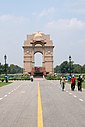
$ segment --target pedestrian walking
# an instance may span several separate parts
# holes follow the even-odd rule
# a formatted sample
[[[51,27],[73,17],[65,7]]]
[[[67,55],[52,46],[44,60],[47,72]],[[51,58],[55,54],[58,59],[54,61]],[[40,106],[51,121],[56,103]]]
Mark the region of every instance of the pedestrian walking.
[[[65,78],[63,74],[61,78],[61,83],[62,91],[64,91],[65,87]]]
[[[31,75],[30,78],[31,82],[33,82],[33,75]]]
[[[77,80],[79,82],[77,83],[78,87],[78,91],[82,91],[82,81],[83,83],[82,76],[80,74]]]
[[[75,79],[74,75],[72,75],[71,82],[71,90],[74,91],[76,82],[76,77]]]

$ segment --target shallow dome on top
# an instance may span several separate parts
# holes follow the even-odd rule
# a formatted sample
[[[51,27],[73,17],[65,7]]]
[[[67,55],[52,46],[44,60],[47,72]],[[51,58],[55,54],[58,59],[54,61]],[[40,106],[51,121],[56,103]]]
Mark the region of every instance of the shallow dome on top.
[[[35,40],[38,39],[43,39],[43,37],[41,33],[40,32],[38,32],[36,33],[35,34],[33,39]]]

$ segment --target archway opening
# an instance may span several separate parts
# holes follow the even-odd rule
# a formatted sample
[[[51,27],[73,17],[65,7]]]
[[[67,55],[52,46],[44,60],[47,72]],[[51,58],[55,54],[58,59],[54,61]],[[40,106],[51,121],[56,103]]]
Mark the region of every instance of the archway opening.
[[[34,61],[35,61],[34,67],[42,67],[43,65],[43,56],[40,52],[36,52],[38,53],[35,53],[34,57]]]
[[[37,77],[42,77],[43,75],[43,70],[42,72],[43,64],[43,57],[42,53],[38,52],[36,53],[35,53],[34,57],[34,61],[35,65],[34,63],[34,68],[35,72],[34,70],[34,76]]]

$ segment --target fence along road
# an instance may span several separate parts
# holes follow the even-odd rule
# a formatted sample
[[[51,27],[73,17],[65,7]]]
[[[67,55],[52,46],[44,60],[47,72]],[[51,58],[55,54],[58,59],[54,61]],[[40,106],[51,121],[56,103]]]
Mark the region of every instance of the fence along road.
[[[83,92],[78,92],[77,89],[74,91],[70,91],[70,87],[67,83],[65,91],[61,91],[61,87],[58,81],[54,81],[40,80],[38,78],[38,82],[36,79],[34,82],[28,81],[18,81],[6,86],[0,88],[0,127],[40,127],[65,127],[85,127],[85,93],[84,89]],[[39,114],[41,114],[41,118],[40,116]]]

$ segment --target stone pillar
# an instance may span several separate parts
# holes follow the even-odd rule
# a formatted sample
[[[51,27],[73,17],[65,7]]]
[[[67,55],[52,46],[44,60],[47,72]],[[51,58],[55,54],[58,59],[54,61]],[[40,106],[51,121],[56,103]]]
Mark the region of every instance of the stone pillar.
[[[45,50],[43,46],[43,67],[45,67]]]

